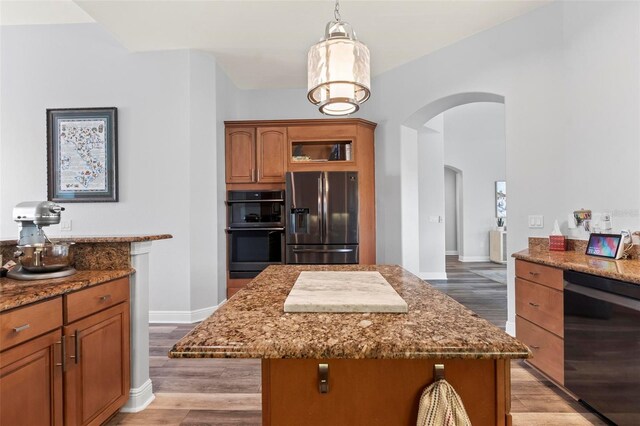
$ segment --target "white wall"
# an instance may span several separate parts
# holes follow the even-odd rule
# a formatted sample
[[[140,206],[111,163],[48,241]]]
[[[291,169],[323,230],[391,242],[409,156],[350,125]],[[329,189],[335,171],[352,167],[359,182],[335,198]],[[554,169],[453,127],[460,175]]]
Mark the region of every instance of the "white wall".
[[[564,57],[565,67],[564,84],[566,108],[564,145],[556,150],[563,154],[567,165],[564,176],[563,184],[565,191],[564,208],[568,213],[583,207],[592,209],[594,213],[608,211],[612,213],[613,230],[617,232],[622,229],[640,230],[640,2],[604,5],[600,2],[584,3],[565,2],[564,7]],[[550,217],[547,223],[552,226],[554,217]]]
[[[461,236],[465,246],[459,255],[461,261],[489,261],[489,231],[496,227],[495,208],[495,180],[505,180],[506,166],[506,150],[504,104],[481,102],[462,105],[443,112],[444,130],[444,163],[462,171],[464,183],[463,194],[464,206],[462,213],[464,230]]]
[[[457,216],[456,174],[456,171],[448,167],[444,167],[444,185],[445,207],[445,246],[446,254],[458,254]]]
[[[388,263],[402,262],[403,236],[395,232],[394,216],[399,205],[405,208],[402,187],[406,181],[398,145],[402,139],[401,128],[406,119],[422,107],[452,94],[472,92],[487,92],[504,96],[507,151],[506,179],[509,184],[509,247],[514,251],[526,247],[528,235],[549,235],[554,218],[562,218],[578,204],[572,191],[584,183],[592,153],[602,149],[603,139],[617,153],[627,153],[617,170],[624,185],[612,185],[609,180],[588,178],[589,189],[580,190],[580,206],[597,205],[615,199],[619,210],[636,214],[639,205],[638,152],[638,108],[640,39],[638,32],[640,3],[634,2],[571,2],[558,2],[534,11],[386,73],[374,81],[373,90],[383,102],[375,102],[371,119],[380,123],[377,134],[377,182],[384,182],[379,187],[378,222],[379,260]],[[508,265],[509,330],[513,331],[514,307],[513,263],[511,258]],[[526,217],[531,214],[545,215],[545,228],[538,230],[528,230]],[[565,147],[581,146],[581,152],[571,157],[564,155]],[[616,139],[605,137],[610,129],[610,120],[617,124]],[[594,53],[589,52],[589,39],[598,38]],[[579,72],[583,74],[568,86],[567,77]],[[588,130],[594,133],[586,138],[582,137]],[[581,124],[567,126],[568,120]],[[636,216],[633,220],[637,229],[638,220]],[[625,67],[624,73],[614,71]],[[571,51],[578,45],[579,52]]]
[[[239,103],[241,93],[219,66],[216,70],[216,108],[217,114],[216,118],[217,134],[216,158],[217,186],[214,193],[217,207],[217,218],[216,227],[219,231],[215,244],[217,245],[217,258],[213,258],[208,261],[217,261],[217,280],[220,284],[218,288],[218,302],[226,299],[227,259],[226,254],[226,234],[222,231],[227,225],[227,214],[225,202],[226,196],[225,169],[225,133],[224,120],[237,119],[240,110]]]
[[[210,273],[219,266],[206,261],[210,252],[215,259],[215,248],[208,243],[216,231],[210,221],[216,221],[215,210],[210,210],[216,200],[205,196],[215,185],[215,112],[214,59],[197,52],[179,51],[131,54],[124,49],[96,24],[73,25],[3,26],[1,30],[1,85],[2,89],[0,147],[0,237],[17,238],[17,228],[11,217],[11,210],[19,201],[47,199],[45,109],[50,108],[117,106],[118,110],[119,203],[66,203],[65,220],[72,219],[73,229],[67,235],[89,235],[171,233],[174,239],[153,243],[150,268],[151,311],[189,311],[217,304],[218,282]],[[63,234],[59,229],[50,229],[50,235]]]
[[[189,215],[190,230],[189,234],[190,250],[189,254],[190,268],[190,312],[212,307],[218,304],[218,287],[226,288],[226,282],[218,279],[218,271],[223,268],[214,260],[220,257],[220,247],[215,243],[220,235],[225,236],[218,224],[220,213],[216,195],[217,187],[220,177],[217,173],[219,167],[216,163],[217,150],[216,93],[216,62],[214,57],[203,53],[190,51],[189,56],[189,118],[190,162],[188,166],[190,200],[189,209],[183,213]]]
[[[443,116],[441,115],[428,122],[418,136],[418,145],[415,157],[418,159],[419,188],[417,194],[412,194],[419,199],[419,231],[420,277],[424,279],[446,279],[445,254],[444,194],[444,173],[443,175],[445,144],[443,130]]]
[[[401,130],[404,143],[398,146],[406,178],[399,189],[403,192],[401,196],[405,203],[401,210],[396,206],[396,214],[392,222],[386,225],[395,229],[398,234],[405,235],[401,242],[403,257],[401,263],[406,269],[415,274],[419,274],[420,270],[420,222],[419,183],[419,165],[417,153],[419,138],[418,130],[403,126]],[[384,263],[377,257],[377,263]],[[378,226],[381,222],[378,216],[377,220]],[[376,180],[376,186],[381,182]]]

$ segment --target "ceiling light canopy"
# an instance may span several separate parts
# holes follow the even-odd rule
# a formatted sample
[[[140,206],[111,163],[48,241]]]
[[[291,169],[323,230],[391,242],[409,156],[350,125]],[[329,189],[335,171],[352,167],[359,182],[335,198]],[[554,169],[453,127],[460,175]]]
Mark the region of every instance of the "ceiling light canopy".
[[[337,0],[334,12],[335,20],[331,21],[326,25],[324,38],[318,43],[312,46],[308,53],[308,100],[319,107],[320,112],[329,115],[337,116],[350,114],[358,111],[360,105],[370,98],[370,60],[369,49],[362,43],[358,41],[355,33],[350,24],[341,20],[339,9],[339,1]]]

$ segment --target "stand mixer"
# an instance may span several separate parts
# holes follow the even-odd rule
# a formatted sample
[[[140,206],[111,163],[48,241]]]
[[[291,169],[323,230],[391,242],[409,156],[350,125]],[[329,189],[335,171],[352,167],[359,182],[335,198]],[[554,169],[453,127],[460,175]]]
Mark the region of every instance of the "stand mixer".
[[[44,233],[43,227],[60,223],[61,213],[65,209],[59,205],[48,201],[32,201],[20,203],[13,208],[13,220],[18,222],[20,235],[15,255],[20,265],[8,272],[7,277],[20,280],[31,280],[56,278],[68,276],[77,272],[74,268],[70,267],[71,257],[68,247],[73,243],[52,243]]]

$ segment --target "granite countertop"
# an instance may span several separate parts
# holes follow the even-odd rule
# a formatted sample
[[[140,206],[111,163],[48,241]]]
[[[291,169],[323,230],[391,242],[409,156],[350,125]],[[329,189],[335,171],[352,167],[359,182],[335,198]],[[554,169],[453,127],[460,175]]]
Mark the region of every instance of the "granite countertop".
[[[533,245],[528,249],[512,254],[514,258],[541,264],[567,270],[577,271],[619,280],[636,284],[640,284],[640,260],[636,259],[622,260],[609,260],[602,258],[592,256],[588,256],[581,251],[551,251],[543,246],[537,246]]]
[[[531,354],[526,346],[443,293],[398,266],[388,265],[276,265],[268,268],[174,346],[170,352],[170,357],[301,358],[399,359],[422,358],[464,358],[471,359],[528,358]],[[283,313],[284,302],[300,272],[310,271],[379,271],[408,304],[408,313]]]
[[[28,304],[40,301],[74,291],[116,279],[128,276],[135,272],[133,268],[117,270],[80,270],[75,274],[67,277],[52,279],[48,279],[29,281],[23,281],[6,278],[0,278],[0,312]]]
[[[102,236],[61,236],[51,237],[51,241],[60,242],[93,243],[136,242],[152,241],[172,238],[172,234],[141,234],[137,235],[124,235]],[[17,239],[0,240],[0,246],[15,245],[17,244]]]

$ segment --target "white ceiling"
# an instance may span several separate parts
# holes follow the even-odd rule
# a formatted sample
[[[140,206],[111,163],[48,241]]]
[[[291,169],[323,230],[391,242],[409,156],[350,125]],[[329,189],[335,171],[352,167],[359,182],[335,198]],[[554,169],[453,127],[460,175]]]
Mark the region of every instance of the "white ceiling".
[[[333,0],[248,1],[240,0],[230,1],[208,0],[136,1],[124,0],[1,1],[0,6],[0,23],[5,24],[25,24],[97,22],[109,31],[131,52],[189,48],[212,52],[222,67],[238,87],[248,89],[304,87],[306,83],[306,51],[323,36],[325,24],[333,18]],[[360,40],[367,44],[371,52],[372,75],[377,75],[539,7],[551,0],[471,1],[417,1],[384,1],[342,0],[341,17],[352,24]]]

